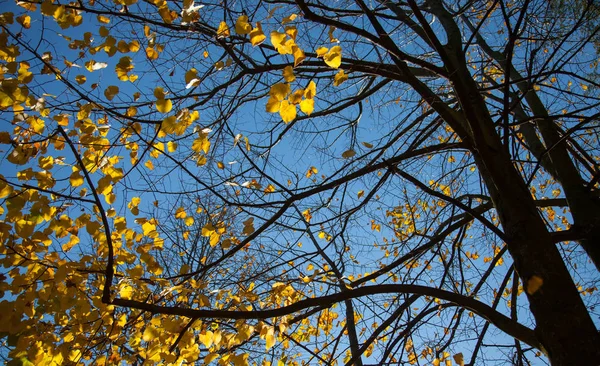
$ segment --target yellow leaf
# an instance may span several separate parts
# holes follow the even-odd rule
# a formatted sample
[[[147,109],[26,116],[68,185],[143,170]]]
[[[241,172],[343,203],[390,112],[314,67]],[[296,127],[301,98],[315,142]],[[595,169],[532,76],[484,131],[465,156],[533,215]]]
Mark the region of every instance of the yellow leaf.
[[[119,293],[120,297],[124,299],[131,299],[134,292],[134,288],[132,286],[128,284],[125,284],[121,286]]]
[[[279,112],[280,107],[281,103],[276,97],[271,96],[268,100],[266,104],[266,111],[270,113],[275,113]]]
[[[217,161],[217,167],[220,169],[224,169],[224,167],[225,167],[223,162],[219,161],[218,163]]]
[[[334,46],[323,56],[325,63],[329,66],[336,69],[340,67],[342,58],[342,48],[339,46]]]
[[[132,106],[128,107],[128,108],[126,112],[126,115],[130,117],[134,117],[137,113],[137,108]]]
[[[302,99],[304,92],[304,90],[300,89],[301,90],[297,90],[290,95],[288,99],[288,100],[290,103],[295,105],[300,103]]]
[[[24,219],[19,219],[21,220],[16,221],[14,225],[14,228],[17,235],[22,238],[26,239],[30,238],[33,234],[33,233],[36,223],[33,221],[28,220]]]
[[[230,36],[230,32],[229,28],[225,22],[223,21],[221,21],[217,30],[217,38],[223,38],[228,37]]]
[[[364,195],[364,190],[360,190],[357,194],[358,199],[362,198]]]
[[[281,103],[279,111],[280,115],[282,119],[285,123],[288,123],[292,121],[296,118],[297,114],[296,105],[292,104],[290,104],[287,100],[283,100]]]
[[[298,32],[296,27],[294,26],[288,26],[286,27],[285,28],[285,32],[294,42],[293,44],[295,44],[295,40],[296,40]]]
[[[119,93],[119,88],[116,86],[110,86],[106,88],[104,92],[105,97],[110,101]]]
[[[290,85],[285,83],[276,83],[270,88],[269,95],[279,101],[283,101],[291,91]]]
[[[300,103],[300,107],[301,111],[307,115],[310,115],[314,110],[314,99],[310,98],[312,99],[303,99]]]
[[[17,22],[26,29],[29,29],[30,27],[31,18],[29,15],[25,15],[25,14],[16,18]]]
[[[128,207],[133,215],[137,215],[139,214],[139,210],[138,206],[141,201],[142,200],[138,197],[133,197],[131,201],[128,203]]]
[[[75,78],[76,82],[81,85],[82,83],[83,85],[86,81],[86,77],[83,75],[77,75]]]
[[[351,157],[355,156],[356,152],[354,150],[350,149],[342,153],[342,157],[345,159],[351,158]]]
[[[306,58],[304,53],[302,49],[296,45],[293,45],[292,48],[292,53],[294,57],[294,67],[298,66],[302,61]]]
[[[282,47],[284,41],[286,37],[285,33],[278,32],[276,31],[272,31],[270,35],[270,40],[273,46],[281,53],[281,51],[279,51],[279,48]]]
[[[124,81],[128,81],[129,77],[128,73],[134,68],[131,57],[126,56],[121,58],[115,67],[115,70],[119,80]]]
[[[97,18],[98,21],[103,24],[108,24],[110,23],[110,19],[104,16],[100,15],[98,15]]]
[[[176,142],[170,141],[167,144],[167,151],[171,153],[175,151],[177,148],[178,144]]]
[[[324,57],[327,53],[329,50],[328,48],[324,47],[320,47],[318,49],[317,47],[316,51],[317,57]]]
[[[150,325],[148,326],[147,326],[143,333],[142,339],[146,342],[147,342],[151,341],[159,336],[161,332],[155,327],[151,325]]]
[[[293,82],[296,78],[294,74],[293,69],[291,66],[286,66],[283,70],[283,76],[285,81],[289,83],[289,82]]]
[[[244,35],[248,34],[252,31],[252,27],[248,22],[248,16],[244,15],[241,15],[237,20],[235,25],[235,29],[236,33],[240,35]]]
[[[144,164],[144,166],[150,170],[153,170],[154,168],[154,166],[151,160],[147,160]]]
[[[282,19],[281,24],[284,25],[295,20],[297,18],[297,14],[291,14],[291,15]]]
[[[154,224],[150,221],[147,221],[142,224],[142,226],[143,234],[150,237],[156,237],[158,234],[156,230],[156,225]]]
[[[199,337],[200,342],[207,348],[209,348],[213,343],[214,333],[211,331],[207,331],[203,333],[200,333],[198,337]]]
[[[78,173],[80,172],[73,172],[70,177],[69,180],[70,184],[74,187],[78,187],[82,185],[84,182],[84,178]]]
[[[256,28],[252,29],[250,33],[250,41],[252,45],[252,46],[256,46],[262,43],[266,39],[266,35],[263,32],[260,22],[256,22]]]
[[[208,140],[206,135],[203,134],[192,142],[192,150],[196,152],[201,152],[201,151],[207,154],[210,148],[210,141]]]
[[[266,349],[267,351],[274,346],[276,338],[274,334],[274,329],[273,327],[269,327],[265,338],[266,342]]]
[[[156,110],[162,113],[167,113],[171,111],[172,107],[172,103],[170,99],[160,99],[156,101]]]
[[[543,279],[536,275],[534,275],[528,279],[527,282],[526,290],[529,295],[532,295],[538,291],[543,285]]]
[[[9,196],[13,191],[13,187],[7,184],[2,180],[0,180],[0,199]],[[1,175],[0,176],[0,177],[4,178]]]
[[[176,211],[175,216],[175,218],[180,219],[185,219],[187,217],[187,213],[186,213],[184,208],[183,207],[179,207]]]
[[[145,51],[146,51],[146,55],[149,60],[155,60],[159,57],[159,53],[152,47],[150,47],[148,46]]]
[[[308,99],[313,99],[316,94],[316,85],[314,81],[310,81],[304,92],[304,97]]]
[[[302,212],[302,214],[303,216],[306,221],[306,222],[310,222],[310,221],[312,217],[310,210],[311,209],[308,209]]]
[[[334,80],[333,84],[334,86],[338,86],[340,85],[347,80],[348,80],[348,75],[346,74],[345,73],[343,69],[340,69],[336,75],[334,76]]]
[[[307,172],[306,174],[306,178],[310,178],[313,175],[318,173],[318,169],[316,167],[312,166]]]
[[[186,90],[187,89],[191,87],[199,85],[199,80],[197,74],[197,69],[193,68],[189,70],[185,73]]]
[[[243,233],[244,235],[248,235],[252,234],[255,230],[253,223],[254,219],[253,217],[249,218],[245,221],[243,223],[244,227],[243,229]]]
[[[220,357],[221,356],[217,353],[209,353],[204,359],[204,364],[208,365],[209,364],[213,361]]]
[[[189,216],[190,217],[186,217],[184,221],[185,225],[189,227],[193,225],[195,221],[193,217]]]

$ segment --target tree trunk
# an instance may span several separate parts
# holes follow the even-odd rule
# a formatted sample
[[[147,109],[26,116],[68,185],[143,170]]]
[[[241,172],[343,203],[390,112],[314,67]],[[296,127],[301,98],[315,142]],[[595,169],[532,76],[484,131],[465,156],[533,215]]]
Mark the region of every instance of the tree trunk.
[[[509,252],[514,260],[514,266],[525,288],[532,312],[536,321],[536,332],[550,360],[553,365],[591,365],[597,363],[600,358],[600,336],[547,229],[534,203],[531,195],[525,183],[513,165],[509,155],[503,147],[484,102],[466,67],[465,60],[453,59],[455,68],[452,78],[456,94],[461,104],[466,122],[470,131],[470,136],[464,136],[465,141],[470,144],[479,168],[493,201],[505,233]],[[534,283],[542,284],[539,289],[535,289]]]

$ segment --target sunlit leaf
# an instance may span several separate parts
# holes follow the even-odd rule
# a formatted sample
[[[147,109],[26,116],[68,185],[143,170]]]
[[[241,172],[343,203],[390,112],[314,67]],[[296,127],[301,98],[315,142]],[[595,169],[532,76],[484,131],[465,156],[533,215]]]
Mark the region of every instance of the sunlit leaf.
[[[279,112],[282,119],[285,123],[288,123],[292,121],[296,118],[297,112],[296,105],[290,103],[286,100],[283,100],[280,105]]]
[[[250,41],[253,47],[259,45],[265,41],[266,37],[266,36],[263,32],[260,22],[256,22],[256,27],[251,30],[250,35]]]
[[[252,31],[252,27],[248,22],[248,16],[246,15],[242,15],[238,17],[238,18],[235,25],[235,29],[236,33],[240,35],[244,35],[248,34]]]
[[[225,38],[230,36],[230,33],[229,28],[225,22],[223,21],[221,21],[217,30],[217,38]]]
[[[323,56],[325,63],[329,66],[336,69],[340,67],[342,58],[342,48],[339,46],[334,46],[325,54]]]

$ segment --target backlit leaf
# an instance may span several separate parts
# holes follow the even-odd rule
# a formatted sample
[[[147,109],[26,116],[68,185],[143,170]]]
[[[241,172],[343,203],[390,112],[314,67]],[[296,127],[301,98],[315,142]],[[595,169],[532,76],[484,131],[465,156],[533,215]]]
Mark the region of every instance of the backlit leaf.
[[[225,38],[230,36],[230,33],[229,28],[225,22],[223,21],[221,21],[217,30],[217,38]]]
[[[262,43],[263,43],[266,38],[266,36],[263,32],[260,22],[256,22],[256,27],[251,30],[250,35],[250,41],[253,47],[261,44]]]
[[[171,111],[172,107],[172,103],[170,99],[160,99],[156,101],[156,110],[162,113],[167,113]]]
[[[236,33],[240,35],[244,35],[248,34],[252,31],[252,27],[248,22],[248,16],[246,15],[241,15],[237,20],[235,25],[235,29]]]
[[[280,115],[282,119],[285,123],[288,123],[292,121],[296,118],[297,112],[296,105],[292,104],[290,104],[287,100],[283,100],[281,103],[279,111]]]
[[[340,67],[342,58],[342,48],[339,46],[334,46],[323,56],[325,63],[329,66],[336,69]]]

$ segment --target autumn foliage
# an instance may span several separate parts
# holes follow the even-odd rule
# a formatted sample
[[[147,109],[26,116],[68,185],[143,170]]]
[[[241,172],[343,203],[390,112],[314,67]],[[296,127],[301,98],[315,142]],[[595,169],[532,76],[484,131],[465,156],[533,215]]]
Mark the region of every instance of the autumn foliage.
[[[600,359],[596,312],[600,262],[600,231],[597,55],[595,22],[584,15],[594,4],[580,4],[566,17],[549,1],[307,1],[254,1],[208,2],[152,0],[26,0],[4,3],[0,15],[0,342],[0,357],[10,365],[94,364],[337,365],[398,364],[457,365],[524,364],[583,365]]]

